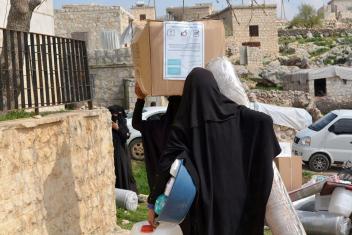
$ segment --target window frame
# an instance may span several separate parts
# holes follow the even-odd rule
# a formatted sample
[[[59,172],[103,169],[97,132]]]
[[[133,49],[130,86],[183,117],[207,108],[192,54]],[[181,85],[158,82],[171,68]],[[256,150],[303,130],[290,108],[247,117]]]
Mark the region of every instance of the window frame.
[[[352,118],[342,118],[338,120],[332,125],[333,127],[331,132],[332,132],[337,135],[352,135]],[[336,132],[336,126],[338,126],[339,122],[343,122],[345,121],[349,121],[350,123],[349,127],[350,129],[351,130],[346,129],[348,130],[341,132]],[[342,126],[343,129],[346,128],[346,125],[342,125],[340,123],[340,126]],[[347,126],[348,128],[348,125]]]
[[[260,34],[259,29],[259,25],[249,25],[249,36],[252,37],[259,37]]]

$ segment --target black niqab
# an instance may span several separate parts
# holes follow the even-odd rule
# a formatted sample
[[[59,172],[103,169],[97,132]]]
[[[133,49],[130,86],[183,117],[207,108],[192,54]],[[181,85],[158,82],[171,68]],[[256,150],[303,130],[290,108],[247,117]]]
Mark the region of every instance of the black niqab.
[[[163,156],[160,164],[161,176],[149,198],[149,203],[155,203],[157,196],[161,194],[169,175],[168,171],[175,158],[181,158],[185,160],[185,165],[194,180],[198,190],[197,197],[192,208],[189,213],[189,227],[183,230],[185,235],[256,235],[263,234],[265,208],[271,189],[273,175],[272,160],[280,151],[273,129],[273,123],[271,118],[264,114],[250,110],[233,102],[221,94],[212,73],[204,69],[196,68],[189,75],[186,80],[182,100]]]

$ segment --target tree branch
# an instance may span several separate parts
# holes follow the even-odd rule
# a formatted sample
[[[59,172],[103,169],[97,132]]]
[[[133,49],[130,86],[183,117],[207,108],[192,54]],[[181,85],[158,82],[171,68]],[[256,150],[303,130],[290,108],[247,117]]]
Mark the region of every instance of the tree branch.
[[[29,0],[29,9],[32,11],[44,2],[46,1],[44,0]]]

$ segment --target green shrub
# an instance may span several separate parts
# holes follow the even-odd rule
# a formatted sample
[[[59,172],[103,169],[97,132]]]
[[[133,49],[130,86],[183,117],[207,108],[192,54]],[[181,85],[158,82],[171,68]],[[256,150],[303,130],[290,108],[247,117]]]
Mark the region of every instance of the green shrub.
[[[292,26],[298,27],[313,28],[320,27],[322,24],[323,14],[319,14],[314,7],[308,4],[301,4],[299,8],[299,12],[293,19],[290,23],[290,27],[294,27]]]

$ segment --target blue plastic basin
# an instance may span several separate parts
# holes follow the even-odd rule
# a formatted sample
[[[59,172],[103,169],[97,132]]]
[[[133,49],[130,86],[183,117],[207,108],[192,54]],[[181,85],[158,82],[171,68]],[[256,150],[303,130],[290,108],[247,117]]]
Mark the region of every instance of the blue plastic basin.
[[[160,214],[157,220],[161,222],[167,222],[179,224],[184,220],[191,207],[195,197],[196,193],[196,188],[192,179],[192,178],[185,167],[182,162],[180,165],[175,181],[167,200],[165,205]]]

